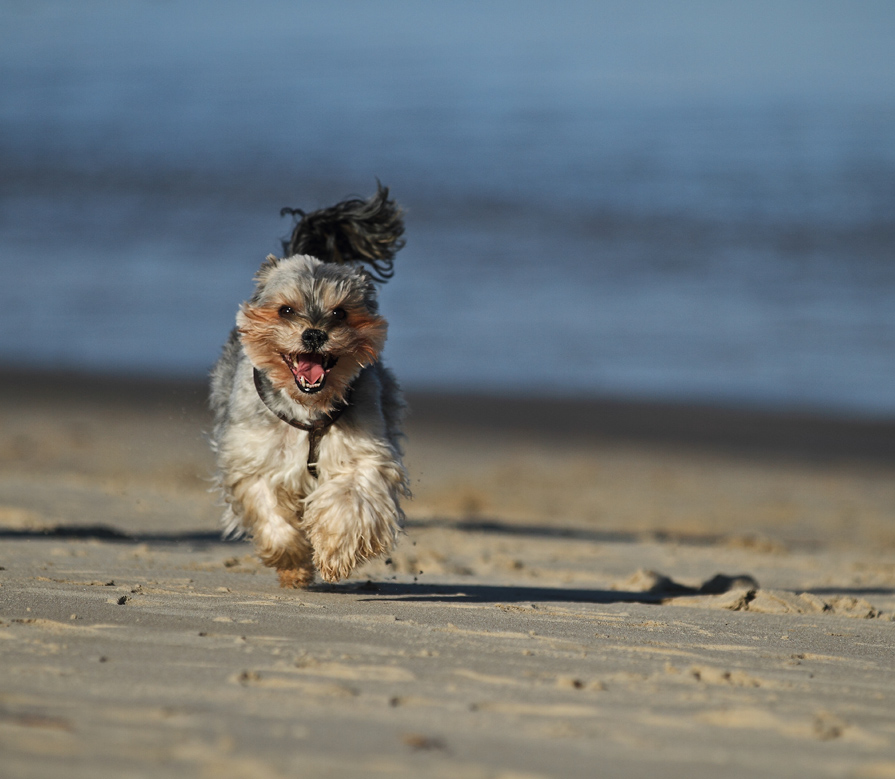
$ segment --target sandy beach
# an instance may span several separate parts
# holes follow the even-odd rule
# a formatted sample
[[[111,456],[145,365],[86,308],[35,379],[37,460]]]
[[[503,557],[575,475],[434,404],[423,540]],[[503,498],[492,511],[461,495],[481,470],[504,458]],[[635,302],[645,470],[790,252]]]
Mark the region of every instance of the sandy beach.
[[[0,381],[0,771],[2,777],[200,777],[260,779],[287,777],[844,777],[895,778],[895,423],[641,403],[568,401],[549,408],[524,400],[412,395],[406,455],[413,482],[406,533],[389,559],[365,566],[346,582],[302,591],[280,591],[274,574],[254,560],[250,544],[219,539],[217,498],[209,492],[212,458],[203,434],[210,426],[201,383],[146,382],[5,371]]]

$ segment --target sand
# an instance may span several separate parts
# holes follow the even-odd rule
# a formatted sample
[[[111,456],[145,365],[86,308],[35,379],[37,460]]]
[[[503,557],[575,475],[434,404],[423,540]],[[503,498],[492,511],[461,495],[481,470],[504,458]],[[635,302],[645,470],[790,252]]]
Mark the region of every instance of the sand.
[[[617,777],[895,777],[895,424],[649,404],[568,402],[555,407],[489,398],[415,396],[407,446],[415,498],[408,506],[407,532],[389,560],[367,565],[345,583],[283,592],[246,543],[219,540],[215,496],[208,491],[212,460],[202,433],[209,425],[200,385],[5,372],[0,384],[0,769],[2,777]]]

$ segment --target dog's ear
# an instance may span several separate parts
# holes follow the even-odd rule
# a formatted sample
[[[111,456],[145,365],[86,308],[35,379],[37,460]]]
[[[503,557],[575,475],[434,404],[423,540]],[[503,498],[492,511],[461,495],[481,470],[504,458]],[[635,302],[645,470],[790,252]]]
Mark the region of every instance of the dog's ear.
[[[260,299],[264,287],[273,271],[278,265],[281,260],[272,254],[269,254],[260,266],[255,274],[254,279],[256,286],[251,299],[252,303],[257,303]]]
[[[270,274],[273,269],[276,268],[281,259],[272,254],[268,254],[264,261],[263,261],[255,275],[255,280],[258,284],[264,282]]]
[[[369,266],[369,274],[375,281],[384,282],[392,277],[394,255],[405,245],[401,237],[404,231],[403,213],[394,200],[389,200],[389,190],[377,181],[377,193],[366,200],[358,199],[345,200],[331,207],[307,214],[299,209],[283,208],[280,215],[290,214],[298,219],[289,240],[283,242],[284,253],[288,256],[299,254],[311,255],[325,262],[343,263],[348,262],[361,262]]]

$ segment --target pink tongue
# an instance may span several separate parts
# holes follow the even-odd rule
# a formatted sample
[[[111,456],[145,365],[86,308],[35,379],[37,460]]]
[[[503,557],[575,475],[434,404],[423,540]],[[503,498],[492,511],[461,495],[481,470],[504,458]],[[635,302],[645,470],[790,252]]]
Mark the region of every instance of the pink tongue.
[[[315,384],[324,376],[324,370],[320,360],[310,356],[302,356],[297,359],[295,363],[296,369],[296,377],[303,376],[309,384]]]

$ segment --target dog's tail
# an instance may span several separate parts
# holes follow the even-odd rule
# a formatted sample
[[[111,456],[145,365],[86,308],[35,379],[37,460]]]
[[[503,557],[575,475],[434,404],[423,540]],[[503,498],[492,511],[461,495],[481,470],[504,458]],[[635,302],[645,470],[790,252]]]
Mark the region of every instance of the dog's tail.
[[[394,200],[388,200],[389,189],[377,181],[377,193],[368,199],[350,199],[308,214],[299,209],[281,208],[281,217],[289,213],[296,221],[291,237],[283,242],[284,255],[307,254],[326,262],[362,262],[368,265],[373,279],[383,283],[392,277],[394,256],[405,244],[401,237],[404,231],[403,213]]]

